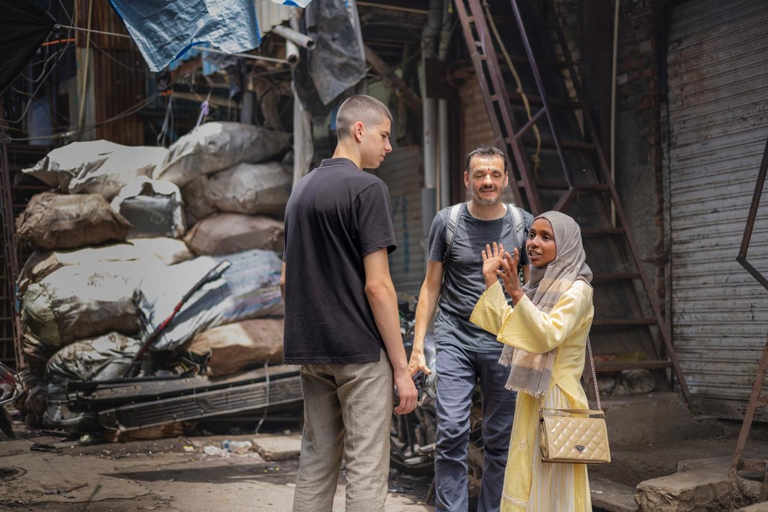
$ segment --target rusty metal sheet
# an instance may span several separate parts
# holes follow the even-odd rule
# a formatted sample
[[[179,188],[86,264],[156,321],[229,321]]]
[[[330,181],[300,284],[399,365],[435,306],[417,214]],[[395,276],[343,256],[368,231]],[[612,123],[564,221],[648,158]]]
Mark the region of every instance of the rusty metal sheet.
[[[768,4],[759,0],[716,1],[707,0],[678,4],[672,11],[667,53],[669,106],[668,165],[670,212],[673,340],[692,394],[705,414],[742,419],[768,330],[768,293],[735,262],[768,130],[768,38]],[[758,213],[749,258],[756,266],[768,270],[768,197],[764,197]],[[756,419],[768,421],[768,410],[762,409]]]

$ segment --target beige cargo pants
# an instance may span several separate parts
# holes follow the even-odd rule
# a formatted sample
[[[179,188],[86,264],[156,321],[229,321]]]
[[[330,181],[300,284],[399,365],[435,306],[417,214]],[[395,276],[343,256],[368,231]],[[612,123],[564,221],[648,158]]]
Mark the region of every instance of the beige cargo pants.
[[[371,363],[303,365],[301,371],[305,423],[302,441],[300,466],[295,490],[293,512],[331,512],[343,456],[346,461],[346,512],[383,512],[388,489],[390,440],[389,436],[393,403],[393,380],[392,369],[386,353],[382,350],[380,361]]]

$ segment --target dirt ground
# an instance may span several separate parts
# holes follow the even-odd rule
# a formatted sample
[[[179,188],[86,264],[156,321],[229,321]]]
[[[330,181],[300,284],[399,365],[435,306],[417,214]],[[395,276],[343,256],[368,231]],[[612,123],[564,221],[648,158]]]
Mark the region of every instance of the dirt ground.
[[[269,462],[253,451],[245,454],[208,455],[203,452],[206,446],[217,446],[225,439],[251,440],[251,435],[190,437],[85,446],[80,446],[75,440],[43,433],[17,430],[18,439],[11,440],[0,434],[0,510],[25,511],[83,511],[94,512],[153,511],[205,512],[216,511],[290,511],[299,460]],[[391,512],[409,512],[432,511],[433,507],[424,505],[430,478],[402,475],[393,470],[390,476],[390,490],[386,511]],[[342,474],[333,511],[344,511],[344,478]],[[45,451],[32,451],[34,444],[52,446]]]

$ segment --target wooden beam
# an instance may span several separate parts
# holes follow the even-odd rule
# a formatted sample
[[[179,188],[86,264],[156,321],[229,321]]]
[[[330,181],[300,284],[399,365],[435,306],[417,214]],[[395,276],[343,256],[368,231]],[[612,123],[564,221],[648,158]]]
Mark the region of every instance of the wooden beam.
[[[418,95],[399,77],[392,71],[389,67],[368,45],[364,45],[366,59],[376,73],[380,75],[384,81],[394,92],[398,96],[403,100],[408,107],[418,114],[422,115],[422,102]]]

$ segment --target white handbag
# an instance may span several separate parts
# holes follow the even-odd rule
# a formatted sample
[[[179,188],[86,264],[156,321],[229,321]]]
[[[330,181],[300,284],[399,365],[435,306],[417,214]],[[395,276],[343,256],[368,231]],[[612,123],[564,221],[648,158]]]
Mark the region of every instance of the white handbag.
[[[541,458],[542,462],[560,463],[603,464],[611,462],[606,423],[600,400],[590,340],[587,336],[587,344],[593,381],[597,403],[597,410],[581,409],[552,409],[543,407],[541,398],[539,398],[539,431]]]

